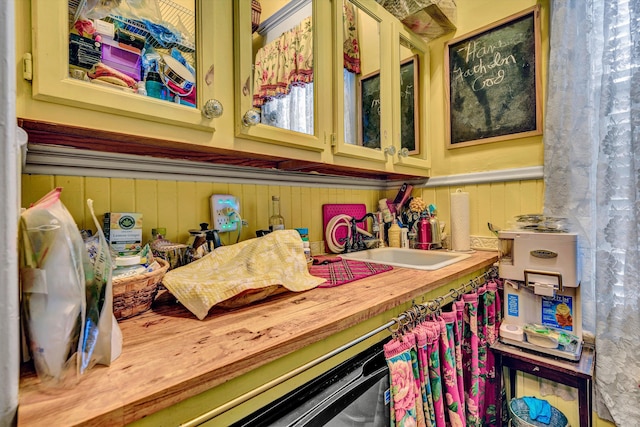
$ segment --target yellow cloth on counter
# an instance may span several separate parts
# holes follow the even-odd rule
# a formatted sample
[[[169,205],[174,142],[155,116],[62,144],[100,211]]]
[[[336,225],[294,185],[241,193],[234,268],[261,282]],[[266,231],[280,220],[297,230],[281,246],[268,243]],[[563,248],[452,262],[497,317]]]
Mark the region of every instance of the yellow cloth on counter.
[[[219,247],[202,258],[182,267],[167,272],[163,279],[164,286],[188,309],[201,320],[206,317],[211,307],[246,291],[257,290],[280,285],[291,291],[305,291],[313,288],[324,282],[324,279],[312,276],[308,271],[302,240],[298,232],[294,230],[279,230],[262,237],[252,239],[228,246]]]

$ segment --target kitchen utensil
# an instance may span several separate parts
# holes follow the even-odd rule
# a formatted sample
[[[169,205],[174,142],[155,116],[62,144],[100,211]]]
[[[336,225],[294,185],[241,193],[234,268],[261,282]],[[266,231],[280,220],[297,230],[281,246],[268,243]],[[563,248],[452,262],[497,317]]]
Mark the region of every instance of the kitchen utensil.
[[[185,263],[189,263],[206,255],[217,247],[222,246],[218,230],[208,230],[208,223],[201,223],[199,231],[195,229],[189,230],[190,236],[186,244],[187,248],[185,255]]]

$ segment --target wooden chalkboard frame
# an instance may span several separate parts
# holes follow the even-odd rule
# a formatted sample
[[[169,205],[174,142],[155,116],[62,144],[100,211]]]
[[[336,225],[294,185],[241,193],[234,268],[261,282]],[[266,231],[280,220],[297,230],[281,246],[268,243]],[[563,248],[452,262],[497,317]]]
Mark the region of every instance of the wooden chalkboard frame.
[[[358,145],[370,148],[381,149],[381,136],[380,131],[381,127],[380,114],[380,72],[376,71],[359,78],[358,81],[357,100],[358,118],[357,136]]]
[[[420,140],[419,125],[420,121],[419,108],[419,64],[418,55],[415,55],[400,62],[400,84],[401,100],[400,105],[401,109],[400,113],[401,137],[401,148],[406,148],[409,155],[416,155],[420,153]],[[405,106],[402,102],[405,98],[405,94],[410,102]],[[410,75],[404,70],[413,70]],[[405,138],[405,135],[412,136],[412,138]]]
[[[445,43],[446,112],[446,137],[448,149],[538,135],[542,134],[542,127],[540,27],[540,5],[535,6]],[[476,60],[471,66],[467,60]]]

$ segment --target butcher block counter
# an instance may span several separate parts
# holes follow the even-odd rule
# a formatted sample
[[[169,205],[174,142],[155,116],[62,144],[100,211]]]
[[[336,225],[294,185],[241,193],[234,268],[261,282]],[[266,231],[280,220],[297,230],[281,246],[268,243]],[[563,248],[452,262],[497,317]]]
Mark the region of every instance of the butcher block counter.
[[[159,294],[151,310],[119,323],[123,336],[123,352],[109,367],[95,366],[73,389],[53,391],[43,389],[29,364],[24,364],[20,382],[18,426],[70,426],[77,425],[118,426],[133,423],[137,425],[196,425],[192,420],[266,384],[273,394],[260,395],[245,404],[245,409],[230,408],[222,414],[237,419],[287,391],[284,385],[268,386],[274,379],[383,325],[416,302],[442,295],[479,274],[497,261],[497,252],[478,251],[469,258],[434,272],[400,268],[332,288],[318,288],[298,293],[286,292],[238,309],[225,310],[214,307],[201,322],[165,291]],[[223,425],[219,418],[214,425]]]

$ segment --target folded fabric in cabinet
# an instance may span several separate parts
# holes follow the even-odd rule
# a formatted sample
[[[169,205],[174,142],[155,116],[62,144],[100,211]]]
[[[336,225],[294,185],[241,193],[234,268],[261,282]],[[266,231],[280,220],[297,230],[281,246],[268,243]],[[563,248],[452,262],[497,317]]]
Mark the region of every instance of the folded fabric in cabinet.
[[[87,75],[93,79],[101,79],[121,86],[130,87],[136,87],[136,80],[121,72],[103,63],[96,63]]]
[[[325,280],[313,276],[308,272],[302,241],[296,230],[277,230],[265,236],[244,241],[233,245],[220,247],[200,259],[182,267],[170,271],[163,277],[163,284],[183,305],[201,320],[206,317],[211,307],[241,294],[246,295],[248,291],[264,290],[278,285],[295,292],[305,291],[316,287]],[[255,295],[269,296],[269,292],[255,292]]]

